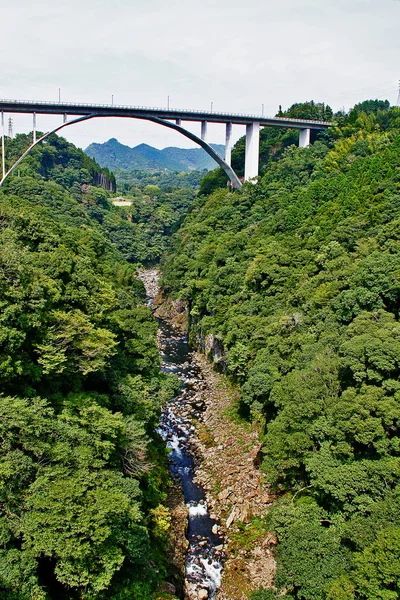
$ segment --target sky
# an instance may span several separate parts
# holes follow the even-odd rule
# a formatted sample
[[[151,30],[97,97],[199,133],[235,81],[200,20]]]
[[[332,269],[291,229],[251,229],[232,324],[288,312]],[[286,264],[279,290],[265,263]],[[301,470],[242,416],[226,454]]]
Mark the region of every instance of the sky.
[[[363,99],[383,98],[396,105],[400,75],[400,0],[191,0],[35,0],[0,0],[1,27],[0,48],[0,98],[57,101],[60,93],[61,101],[123,104],[137,106],[166,107],[169,99],[170,107],[209,110],[212,102],[214,111],[258,114],[275,115],[280,104],[284,109],[296,102],[312,100],[329,103],[334,110],[347,109]],[[192,147],[193,143],[178,133],[138,120],[109,118],[66,127],[61,134],[83,149],[93,142],[103,142],[113,137],[130,146],[146,143],[159,148],[170,146]],[[32,116],[13,115],[14,133],[32,130]],[[61,122],[61,117],[38,116],[38,130],[46,131]],[[209,127],[209,141],[223,144],[225,132],[223,124]],[[234,129],[235,140],[245,131],[237,125]],[[187,127],[199,135],[200,124],[192,124]]]

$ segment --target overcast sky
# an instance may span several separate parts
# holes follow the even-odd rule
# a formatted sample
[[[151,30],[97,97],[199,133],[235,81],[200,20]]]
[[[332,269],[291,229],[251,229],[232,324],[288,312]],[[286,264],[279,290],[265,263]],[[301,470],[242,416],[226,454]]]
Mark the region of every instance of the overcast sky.
[[[284,109],[293,103],[312,99],[329,103],[335,111],[367,98],[385,98],[396,104],[400,69],[400,0],[200,0],[35,0],[0,0],[2,26],[0,60],[0,98],[57,100],[60,87],[62,101],[104,103],[124,104],[143,106],[166,106],[169,95],[171,107],[209,109],[212,101],[214,111],[260,113],[264,103],[266,116],[275,114],[280,103]],[[114,137],[131,146],[144,142],[160,148],[171,145],[183,147],[193,146],[189,140],[157,125],[134,120],[101,119],[64,129],[63,135],[84,149],[91,141],[102,142]],[[14,115],[14,132],[31,130],[31,117]],[[38,128],[44,131],[57,124],[61,118],[38,116]],[[209,141],[224,142],[224,126],[213,126]],[[244,133],[240,127],[235,127],[235,137]],[[200,124],[191,127],[198,133]]]

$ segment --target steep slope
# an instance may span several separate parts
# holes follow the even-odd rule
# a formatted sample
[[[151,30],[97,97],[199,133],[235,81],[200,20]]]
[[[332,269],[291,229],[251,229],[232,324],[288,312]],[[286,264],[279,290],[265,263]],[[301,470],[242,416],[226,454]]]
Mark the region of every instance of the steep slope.
[[[202,148],[185,149],[170,147],[160,150],[152,147],[146,144],[141,144],[132,148],[120,143],[114,137],[108,141],[102,144],[92,143],[86,148],[85,153],[96,160],[101,166],[113,169],[158,171],[160,170],[175,171],[179,172],[184,171],[201,171],[205,169],[211,169],[215,167],[215,163]],[[212,144],[213,148],[223,156],[224,151],[224,145]]]
[[[400,302],[400,110],[368,102],[358,106],[347,116],[337,117],[338,126],[308,149],[288,147],[277,160],[271,155],[258,185],[245,185],[242,194],[221,189],[208,197],[199,198],[176,238],[175,247],[163,265],[163,287],[189,302],[191,314],[191,339],[202,347],[206,339],[210,354],[240,388],[243,413],[263,427],[261,469],[281,498],[266,516],[268,526],[278,535],[276,588],[257,592],[255,600],[278,598],[284,590],[287,598],[314,600],[396,598],[400,595],[398,558],[400,554],[399,426],[400,408],[399,318]]]
[[[165,450],[154,431],[163,402],[177,391],[177,381],[161,373],[155,338],[157,326],[146,304],[143,284],[136,279],[136,266],[129,264],[110,241],[110,231],[104,224],[108,213],[115,213],[104,190],[91,184],[102,171],[90,158],[56,135],[43,146],[36,148],[21,166],[20,175],[10,178],[0,193],[0,386],[0,599],[5,600],[42,600],[130,598],[153,600],[157,585],[164,580],[170,513],[166,505],[167,472]],[[8,162],[28,140],[26,135],[6,142]],[[129,239],[129,222],[125,218],[124,227]]]

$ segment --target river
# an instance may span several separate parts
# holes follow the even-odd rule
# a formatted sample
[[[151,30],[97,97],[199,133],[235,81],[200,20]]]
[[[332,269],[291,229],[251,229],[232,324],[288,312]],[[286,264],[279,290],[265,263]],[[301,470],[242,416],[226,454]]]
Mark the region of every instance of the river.
[[[175,373],[181,382],[180,393],[168,403],[161,415],[158,430],[170,450],[169,457],[170,470],[173,478],[181,484],[189,516],[187,535],[189,545],[186,558],[185,589],[185,597],[189,600],[203,600],[215,598],[221,579],[224,555],[222,548],[223,540],[219,535],[217,522],[210,516],[204,491],[201,486],[194,482],[195,473],[198,462],[193,449],[193,439],[195,435],[195,427],[192,421],[201,419],[201,414],[205,407],[196,396],[196,391],[200,389],[203,383],[201,370],[196,366],[186,335],[175,330],[171,324],[159,318],[158,342],[161,359],[161,368],[164,373]],[[151,308],[158,289],[157,281],[158,275],[156,270],[148,270],[139,275],[146,287],[148,304]]]

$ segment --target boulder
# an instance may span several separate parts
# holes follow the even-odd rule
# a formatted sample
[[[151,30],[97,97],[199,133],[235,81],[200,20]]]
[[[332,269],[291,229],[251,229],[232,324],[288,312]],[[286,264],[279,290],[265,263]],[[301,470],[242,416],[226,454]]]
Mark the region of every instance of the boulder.
[[[228,528],[231,526],[234,521],[236,517],[236,507],[234,507],[228,518],[226,522],[226,527]]]
[[[223,489],[218,495],[218,500],[223,500],[227,499],[231,492],[231,490],[227,489]]]

